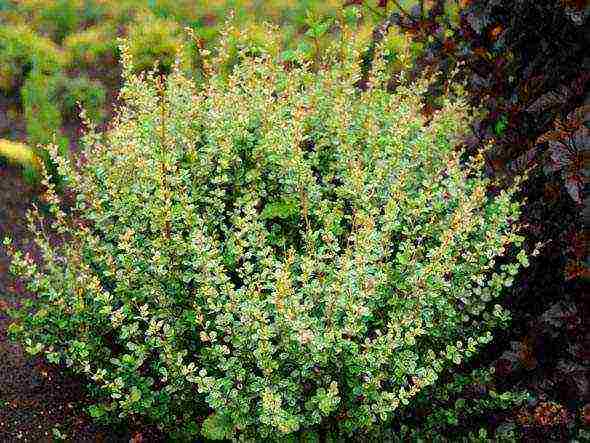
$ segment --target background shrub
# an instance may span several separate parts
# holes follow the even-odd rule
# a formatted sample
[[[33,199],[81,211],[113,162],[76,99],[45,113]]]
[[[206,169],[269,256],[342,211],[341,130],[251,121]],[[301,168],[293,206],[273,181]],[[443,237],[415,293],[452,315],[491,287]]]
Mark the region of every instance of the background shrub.
[[[63,115],[67,118],[72,119],[78,116],[80,112],[80,106],[85,110],[87,118],[96,123],[102,121],[105,115],[104,109],[106,98],[106,91],[99,81],[92,80],[85,76],[81,76],[71,79],[64,79],[62,100],[63,104]]]
[[[64,62],[63,53],[50,40],[38,35],[29,27],[22,25],[1,25],[0,30],[0,92],[11,93],[16,87],[21,85],[27,75],[31,72],[48,75],[59,72]]]
[[[393,96],[386,91],[386,74],[376,62],[364,92],[355,87],[361,75],[361,62],[345,28],[341,39],[313,69],[301,58],[288,67],[262,47],[256,57],[243,57],[230,76],[216,72],[232,57],[229,40],[221,41],[218,58],[208,61],[213,74],[199,87],[175,70],[168,78],[134,76],[135,66],[126,50],[122,108],[107,134],[88,133],[84,140],[87,161],[77,170],[52,147],[62,177],[78,197],[66,213],[48,181],[46,195],[54,220],[35,229],[37,244],[43,252],[42,266],[15,250],[12,269],[36,296],[14,312],[11,333],[23,341],[29,354],[43,353],[51,363],[62,363],[88,377],[96,402],[89,412],[101,421],[142,415],[175,436],[202,435],[211,438],[250,437],[277,439],[306,430],[336,430],[343,435],[366,433],[389,420],[450,365],[458,364],[491,339],[490,331],[508,315],[494,302],[527,259],[522,252],[495,269],[495,260],[523,240],[516,234],[517,204],[512,202],[512,190],[490,194],[479,156],[465,162],[453,145],[466,126],[466,108],[460,101],[448,102],[428,121],[421,113],[422,83],[400,87]],[[43,226],[68,239],[60,244],[47,243]]]
[[[110,24],[101,24],[67,36],[63,43],[64,48],[68,56],[68,67],[71,69],[96,69],[98,65],[105,63],[111,65],[116,58],[117,52],[116,33]]]
[[[33,148],[30,147],[21,143],[10,141],[11,140],[0,139],[0,165],[2,161],[22,168],[24,177],[28,183],[35,183],[40,176],[41,168],[41,161]]]
[[[192,60],[188,52],[186,34],[177,22],[156,17],[150,14],[144,14],[139,20],[130,25],[128,32],[128,39],[129,51],[134,61],[134,68],[139,71],[151,69],[155,67],[164,73],[169,73],[176,59],[179,58],[183,69],[189,71],[192,67]]]
[[[80,11],[80,6],[82,2],[78,0],[55,0],[50,2],[44,1],[38,2],[40,7],[38,10],[40,24],[52,37],[54,41],[61,43],[66,36],[76,30],[80,25],[81,16]]]
[[[61,134],[60,129],[62,122],[62,117],[58,100],[58,94],[63,84],[63,77],[59,76],[51,76],[36,72],[33,72],[26,80],[21,90],[23,107],[29,144],[36,147],[39,145],[43,146],[53,142],[57,143],[60,148],[60,152],[65,153],[68,147],[68,141],[66,137]],[[43,155],[46,159],[48,155]]]

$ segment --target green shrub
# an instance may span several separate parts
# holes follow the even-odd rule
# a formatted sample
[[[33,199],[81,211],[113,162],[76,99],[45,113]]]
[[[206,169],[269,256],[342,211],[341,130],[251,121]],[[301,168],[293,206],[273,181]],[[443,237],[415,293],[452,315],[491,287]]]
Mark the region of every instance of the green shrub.
[[[489,369],[479,369],[467,374],[455,374],[448,383],[440,383],[419,393],[416,397],[414,406],[419,412],[408,410],[406,416],[398,418],[399,428],[396,441],[468,441],[472,442],[477,441],[488,442],[493,434],[494,441],[516,441],[517,433],[515,424],[508,422],[497,428],[498,423],[493,423],[492,418],[522,406],[526,403],[530,396],[526,391],[508,391],[500,392],[495,383],[494,371]]]
[[[68,139],[61,134],[62,116],[58,96],[65,78],[60,75],[50,76],[33,71],[27,78],[21,90],[21,96],[26,126],[28,141],[30,145],[38,149],[38,155],[45,160],[50,160],[45,149],[38,148],[38,145],[44,146],[53,142],[57,143],[62,153],[66,153],[69,143]]]
[[[115,29],[108,25],[100,25],[91,27],[77,33],[71,34],[65,38],[63,45],[68,57],[68,67],[75,68],[91,69],[103,64],[110,64],[116,60],[117,47],[116,49]]]
[[[79,114],[81,105],[86,112],[87,117],[95,123],[103,121],[105,115],[104,108],[106,100],[106,91],[99,81],[89,79],[88,77],[82,76],[80,77],[65,79],[64,86],[64,91],[62,99],[64,117],[70,119]]]
[[[192,61],[188,49],[186,35],[181,26],[176,22],[156,17],[150,14],[143,14],[137,20],[130,24],[128,31],[128,40],[129,50],[134,60],[134,66],[137,71],[151,70],[158,61],[156,68],[162,72],[169,73],[177,58],[179,58],[183,69],[190,72],[192,65]]]
[[[494,260],[522,241],[513,225],[520,209],[512,200],[513,190],[489,195],[480,157],[466,163],[453,143],[468,124],[462,102],[447,103],[428,122],[421,114],[420,99],[426,85],[400,86],[394,96],[386,93],[384,73],[375,69],[372,86],[361,92],[354,86],[361,74],[358,53],[347,43],[337,43],[316,72],[302,62],[288,68],[268,54],[243,58],[230,77],[214,73],[199,87],[175,70],[167,79],[137,76],[125,50],[124,103],[108,134],[88,133],[83,141],[87,161],[74,167],[52,149],[65,183],[77,194],[76,204],[65,213],[50,186],[46,195],[55,221],[42,224],[68,239],[60,244],[48,244],[41,230],[35,236],[45,259],[40,267],[13,249],[12,269],[37,297],[15,312],[10,331],[33,354],[44,354],[51,363],[62,363],[88,377],[96,401],[89,412],[100,421],[142,416],[177,437],[200,434],[210,438],[238,437],[280,440],[297,431],[333,428],[345,435],[370,431],[393,416],[425,387],[433,384],[442,370],[462,361],[491,339],[490,331],[506,314],[494,301],[520,267],[510,259],[495,273]],[[210,65],[213,70],[225,64],[227,41]]]
[[[63,53],[49,40],[38,35],[28,27],[23,25],[1,25],[0,30],[0,91],[7,93],[13,92],[14,88],[21,84],[30,71],[48,75],[60,72],[64,63]]]
[[[34,73],[27,78],[21,90],[24,113],[29,143],[34,146],[39,145],[45,145],[54,142],[54,136],[63,153],[70,142],[61,133],[61,129],[64,118],[71,119],[78,116],[80,110],[78,103],[83,107],[89,119],[95,123],[100,122],[104,117],[104,107],[106,100],[106,90],[97,80],[92,80],[85,76],[70,78],[60,75],[50,76]]]
[[[81,0],[55,0],[48,2],[43,2],[41,7],[38,12],[38,27],[50,35],[56,42],[61,43],[66,36],[76,31],[81,24]]]

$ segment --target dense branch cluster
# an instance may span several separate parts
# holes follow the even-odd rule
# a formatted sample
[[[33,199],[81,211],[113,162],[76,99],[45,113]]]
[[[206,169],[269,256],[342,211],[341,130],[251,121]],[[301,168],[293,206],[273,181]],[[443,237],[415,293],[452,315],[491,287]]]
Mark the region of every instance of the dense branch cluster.
[[[226,54],[223,42],[204,83],[196,85],[176,70],[166,78],[133,74],[132,60],[126,56],[122,105],[110,130],[102,135],[89,131],[84,138],[84,160],[75,165],[53,153],[65,183],[77,196],[73,207],[65,208],[48,180],[46,198],[53,216],[31,215],[31,225],[44,258],[41,266],[14,250],[13,269],[37,297],[17,311],[10,331],[26,342],[30,353],[44,353],[50,361],[67,365],[90,378],[97,401],[91,413],[101,419],[142,416],[183,435],[203,435],[210,438],[249,437],[276,438],[305,429],[336,428],[345,433],[364,432],[392,417],[399,406],[409,404],[421,388],[433,384],[441,370],[471,355],[491,339],[490,330],[508,315],[494,301],[527,258],[497,266],[495,260],[523,240],[517,234],[518,205],[513,202],[513,189],[490,195],[479,155],[466,162],[454,144],[467,125],[465,104],[449,101],[427,121],[420,111],[424,83],[400,86],[393,95],[386,91],[387,76],[377,58],[363,92],[354,86],[362,75],[359,53],[343,30],[316,71],[302,59],[285,67],[272,52],[243,57],[230,75],[215,71]],[[47,241],[46,230],[58,232],[64,241],[57,245]]]

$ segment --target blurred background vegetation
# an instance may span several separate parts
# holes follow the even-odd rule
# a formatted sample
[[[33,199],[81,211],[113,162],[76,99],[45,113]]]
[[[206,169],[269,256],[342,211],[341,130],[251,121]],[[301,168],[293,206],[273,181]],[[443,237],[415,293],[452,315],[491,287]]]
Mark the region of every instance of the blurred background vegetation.
[[[272,23],[281,26],[282,47],[274,50],[283,51],[285,61],[296,48],[312,59],[325,48],[333,33],[331,25],[335,19],[353,22],[359,37],[368,36],[388,11],[383,9],[343,8],[342,0],[35,0],[0,0],[0,115],[0,138],[5,139],[0,150],[0,162],[18,162],[13,151],[27,149],[25,144],[10,144],[9,141],[25,142],[29,147],[30,154],[23,154],[22,158],[34,155],[47,162],[47,156],[40,146],[54,141],[63,152],[77,147],[76,139],[80,135],[79,104],[86,110],[89,119],[99,125],[104,124],[113,109],[119,84],[119,38],[126,38],[137,71],[155,68],[165,74],[179,57],[181,68],[196,79],[202,72],[198,49],[214,49],[214,42],[232,12],[236,32],[247,35],[252,49],[267,45],[263,23]],[[422,45],[392,29],[385,39],[391,55],[388,61],[393,66],[419,53]],[[29,163],[23,163],[26,180],[34,184],[37,178]],[[405,0],[398,5],[408,9],[417,2],[413,0]],[[456,7],[451,13],[459,17]]]
[[[28,181],[34,183],[37,177],[29,159],[33,155],[46,160],[46,155],[40,146],[55,141],[63,151],[75,147],[80,124],[78,102],[86,111],[90,120],[100,125],[110,113],[119,83],[119,37],[126,37],[137,70],[156,68],[167,73],[178,56],[184,71],[199,76],[197,45],[209,48],[227,19],[230,10],[235,11],[236,26],[249,29],[253,45],[265,45],[261,22],[268,21],[282,25],[285,49],[295,44],[295,37],[306,31],[306,22],[311,16],[334,17],[338,10],[338,0],[314,1],[272,0],[268,1],[223,0],[177,1],[130,0],[116,1],[86,0],[27,0],[21,1],[1,0],[0,7],[0,112],[3,116],[0,122],[0,138],[5,139],[0,146],[0,157],[4,163],[21,164]],[[8,141],[26,142],[28,146]]]

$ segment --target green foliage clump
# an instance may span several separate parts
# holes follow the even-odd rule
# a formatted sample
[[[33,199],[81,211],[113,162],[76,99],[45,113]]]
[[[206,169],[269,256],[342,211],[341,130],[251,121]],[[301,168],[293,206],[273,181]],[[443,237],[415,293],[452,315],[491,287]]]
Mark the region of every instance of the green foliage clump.
[[[400,86],[395,94],[388,94],[383,64],[375,63],[368,86],[361,92],[355,85],[363,72],[358,53],[345,30],[314,69],[302,59],[288,67],[263,49],[256,57],[243,57],[229,76],[219,71],[227,63],[229,43],[223,40],[216,58],[207,61],[208,77],[198,86],[175,69],[165,80],[152,74],[136,76],[129,54],[124,50],[124,103],[107,134],[88,133],[84,139],[86,161],[74,167],[52,147],[61,177],[78,197],[66,214],[50,183],[45,197],[54,219],[42,224],[43,215],[31,215],[40,222],[35,234],[44,259],[40,266],[13,249],[12,269],[36,296],[13,313],[12,335],[21,339],[30,354],[44,354],[51,363],[62,363],[89,378],[96,401],[89,412],[100,421],[142,416],[177,436],[231,437],[282,440],[295,432],[336,430],[346,436],[369,432],[386,422],[436,380],[441,371],[474,354],[506,314],[494,301],[517,272],[520,264],[509,259],[495,272],[495,259],[522,242],[514,224],[520,207],[512,200],[514,189],[490,195],[480,156],[466,162],[453,143],[467,126],[467,110],[461,102],[448,102],[429,120],[422,116],[420,103],[426,84]],[[42,229],[54,229],[68,241],[50,245]]]
[[[53,176],[55,173],[54,165],[45,148],[48,144],[56,144],[63,155],[69,151],[70,140],[62,133],[62,126],[64,118],[71,119],[79,115],[81,110],[85,110],[85,118],[94,123],[100,123],[104,119],[105,113],[106,92],[104,87],[97,81],[84,76],[72,79],[61,75],[48,76],[35,72],[29,75],[21,89],[21,96],[28,139],[28,143],[33,146],[37,156],[44,161],[45,165]]]
[[[43,145],[43,146],[53,142],[57,143],[61,152],[65,152],[69,143],[67,138],[61,134],[60,129],[62,125],[62,115],[58,99],[59,92],[63,83],[63,77],[56,75],[51,76],[36,72],[32,72],[28,77],[21,90],[22,102],[26,124],[28,141],[32,146]],[[48,159],[47,153],[41,152],[43,158]]]
[[[7,93],[12,93],[14,89],[21,84],[30,72],[46,75],[50,75],[58,72],[62,69],[64,62],[64,56],[60,49],[50,40],[39,35],[25,25],[1,25],[0,30],[0,91]]]
[[[128,41],[129,51],[134,61],[134,66],[137,71],[149,70],[155,67],[163,73],[170,73],[177,58],[183,70],[190,72],[193,65],[187,44],[186,33],[177,22],[156,17],[147,13],[142,15],[139,19],[131,24],[128,30]]]
[[[69,145],[69,140],[61,131],[64,117],[70,119],[79,114],[80,107],[86,111],[87,118],[96,123],[101,121],[104,117],[104,109],[106,98],[106,92],[103,86],[99,82],[84,76],[72,79],[61,75],[49,76],[37,73],[33,73],[28,76],[21,90],[23,108],[29,144],[36,147],[40,146],[38,154],[46,160],[50,160],[43,146],[55,142],[60,148],[60,152],[66,153]]]
[[[61,43],[66,36],[77,30],[80,25],[81,17],[79,7],[81,0],[55,0],[50,2],[43,2],[39,14],[40,27],[46,31],[56,42]]]
[[[20,0],[13,2],[9,10],[5,11],[3,15],[12,23],[17,22],[26,23],[38,33],[51,39],[60,45],[67,36],[84,28],[101,23],[108,19],[107,14],[114,6],[103,0]]]
[[[105,115],[104,108],[106,100],[106,91],[99,81],[90,79],[85,76],[82,76],[71,79],[65,79],[64,84],[64,92],[61,100],[63,103],[63,113],[66,118],[72,118],[80,113],[80,107],[85,110],[88,118],[94,122],[99,122],[103,120]]]
[[[5,163],[19,167],[22,169],[24,178],[28,183],[33,184],[39,181],[42,165],[41,167],[41,162],[34,149],[24,144],[4,139],[0,139],[0,164]]]
[[[96,65],[109,64],[116,59],[117,49],[116,34],[110,25],[97,25],[76,33],[71,34],[66,37],[63,43],[64,50],[68,56],[68,66],[71,68],[80,68],[87,69],[96,68]]]
[[[515,441],[518,434],[515,423],[506,422],[498,429],[492,429],[491,423],[494,416],[504,414],[525,404],[529,398],[527,391],[509,391],[499,392],[494,375],[494,371],[489,369],[478,369],[466,374],[455,374],[448,383],[440,383],[419,393],[416,397],[413,414],[408,414],[397,421],[401,424],[397,433],[399,441],[477,441],[488,442],[493,435],[495,441]]]

